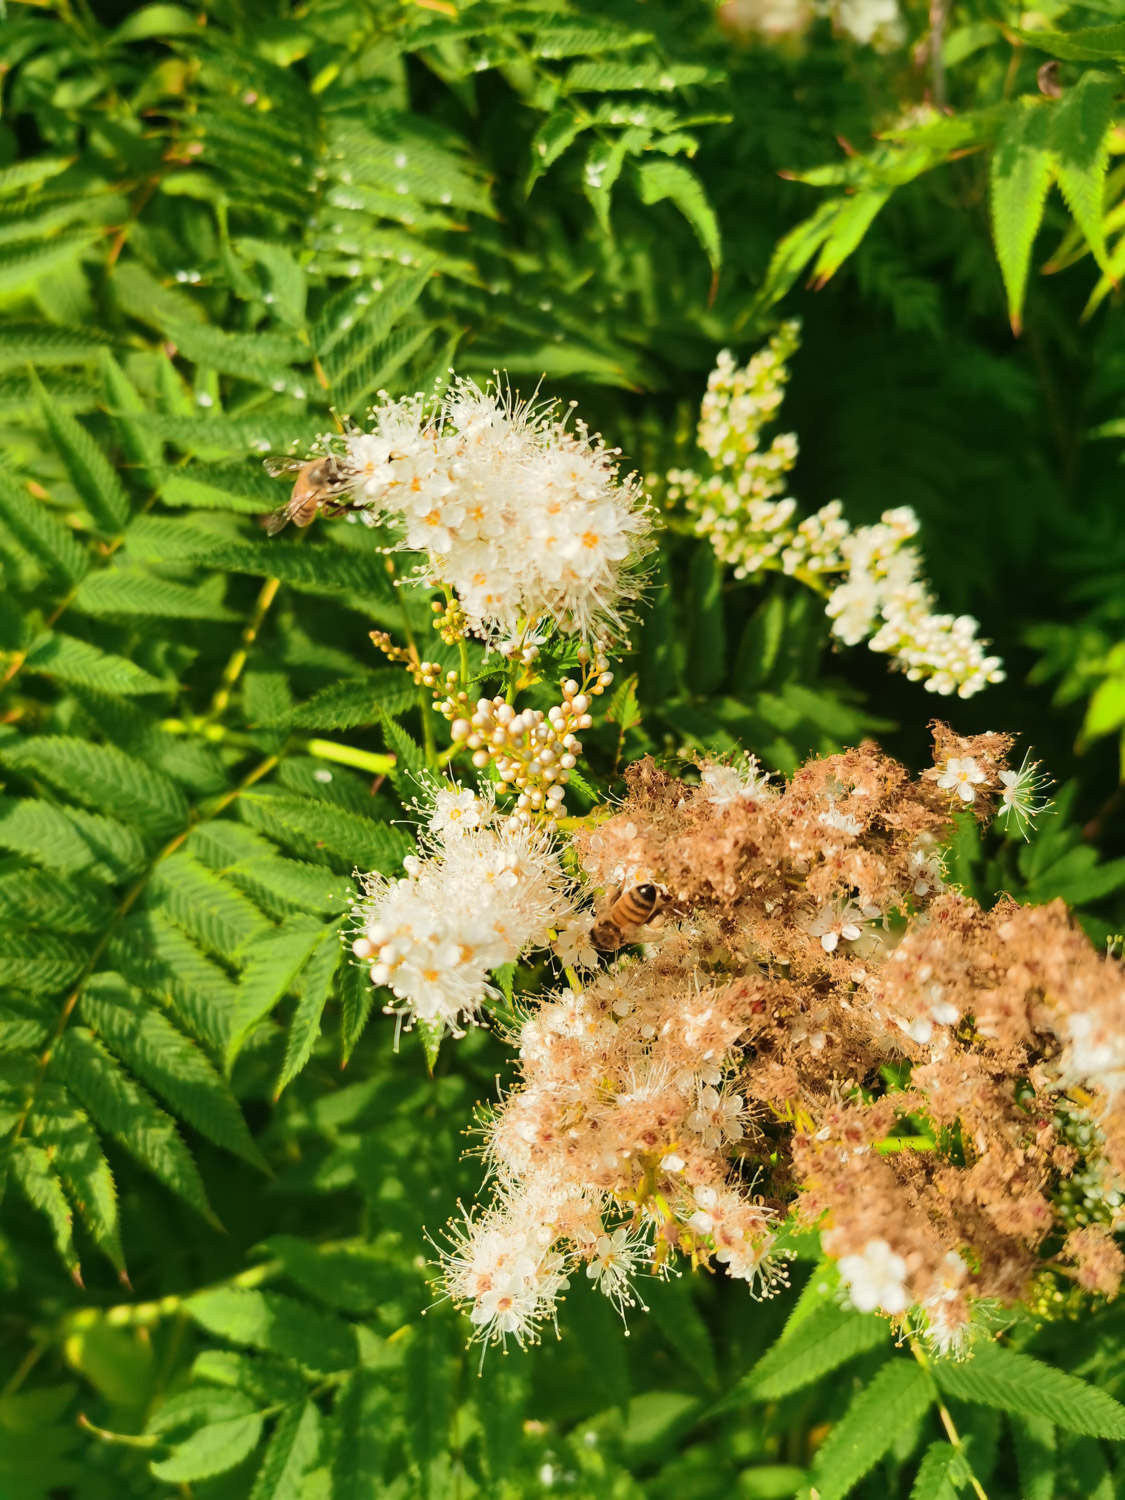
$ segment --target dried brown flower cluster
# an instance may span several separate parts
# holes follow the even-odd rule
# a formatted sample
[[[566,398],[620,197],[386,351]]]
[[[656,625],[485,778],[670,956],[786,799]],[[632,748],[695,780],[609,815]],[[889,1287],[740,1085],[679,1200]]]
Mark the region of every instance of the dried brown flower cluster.
[[[805,765],[786,787],[774,787],[753,766],[706,765],[693,785],[643,761],[629,771],[627,800],[610,818],[574,836],[576,854],[593,887],[658,881],[669,897],[665,926],[640,956],[625,956],[533,1011],[517,1036],[523,1080],[487,1122],[488,1153],[498,1195],[483,1219],[468,1219],[445,1266],[450,1293],[468,1301],[483,1337],[532,1335],[573,1270],[580,1268],[622,1307],[633,1300],[632,1273],[663,1268],[677,1252],[767,1289],[780,1273],[769,1260],[780,1221],[818,1228],[855,1306],[909,1319],[941,1351],[963,1347],[975,1302],[1027,1300],[1047,1264],[1107,1297],[1116,1291],[1125,1263],[1113,1240],[1125,1178],[1125,975],[1074,927],[1062,903],[1024,909],[1005,899],[990,912],[946,884],[941,858],[958,808],[985,821],[1012,793],[1005,735],[960,738],[936,725],[934,765],[916,779],[872,744]],[[573,930],[566,935],[572,957],[582,954]]]

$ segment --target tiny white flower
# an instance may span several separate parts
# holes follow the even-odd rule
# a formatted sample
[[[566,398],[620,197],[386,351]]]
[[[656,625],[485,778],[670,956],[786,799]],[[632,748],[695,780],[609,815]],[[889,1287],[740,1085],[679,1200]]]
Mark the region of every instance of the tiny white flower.
[[[968,805],[975,800],[975,787],[985,782],[986,778],[975,759],[971,757],[951,757],[946,762],[942,772],[937,781],[938,787],[945,790],[955,791],[957,796]]]
[[[1041,795],[1050,778],[1039,772],[1039,762],[1031,762],[1027,753],[1017,771],[1005,770],[1000,772],[999,779],[1004,789],[1001,795],[1001,805],[996,815],[1007,827],[1013,823],[1017,833],[1026,838],[1035,819],[1050,803]]]
[[[839,1273],[853,1305],[861,1312],[880,1310],[891,1315],[903,1314],[909,1304],[905,1281],[907,1270],[906,1261],[893,1250],[886,1240],[878,1237],[867,1242],[862,1253],[841,1257],[838,1262]]]

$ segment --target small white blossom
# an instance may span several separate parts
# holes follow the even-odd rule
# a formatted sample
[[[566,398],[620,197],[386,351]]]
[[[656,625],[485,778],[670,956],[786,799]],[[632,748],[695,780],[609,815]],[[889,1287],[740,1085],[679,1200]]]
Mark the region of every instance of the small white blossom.
[[[986,776],[973,757],[951,757],[946,762],[942,772],[937,781],[938,787],[945,790],[955,791],[960,800],[968,804],[975,800],[975,787],[985,782]]]
[[[599,1235],[594,1243],[592,1256],[586,1266],[586,1275],[603,1295],[609,1299],[623,1317],[626,1308],[636,1305],[639,1299],[632,1285],[632,1279],[640,1268],[651,1264],[652,1252],[644,1230],[624,1225],[611,1232]]]
[[[1039,772],[1039,763],[1030,761],[1029,755],[1025,754],[1023,761],[1017,771],[1006,770],[999,772],[999,779],[1004,789],[1001,795],[1001,805],[997,813],[998,819],[1003,820],[1005,827],[1014,825],[1016,832],[1026,839],[1034,820],[1050,804],[1041,794],[1050,779]]]
[[[707,802],[719,807],[728,806],[741,801],[754,801],[773,794],[774,790],[769,781],[768,773],[764,772],[755,756],[747,753],[742,763],[729,765],[708,762],[703,766],[700,776],[701,786],[707,789]]]
[[[877,1238],[867,1242],[862,1253],[843,1256],[838,1261],[839,1272],[853,1305],[861,1312],[880,1310],[890,1315],[902,1314],[910,1303],[905,1284],[907,1270],[906,1260],[894,1252],[886,1240]]]
[[[805,930],[813,937],[819,938],[821,947],[828,954],[834,953],[841,941],[856,942],[862,935],[864,921],[880,915],[876,908],[862,909],[851,903],[824,908],[814,915],[807,923]]]

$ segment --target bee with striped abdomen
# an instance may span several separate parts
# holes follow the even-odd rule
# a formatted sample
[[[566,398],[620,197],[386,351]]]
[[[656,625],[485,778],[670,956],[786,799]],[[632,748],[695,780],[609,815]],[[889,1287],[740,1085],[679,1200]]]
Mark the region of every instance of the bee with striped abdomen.
[[[632,931],[649,923],[669,902],[667,890],[651,881],[614,889],[610,896],[608,904],[590,930],[590,940],[596,949],[603,952],[611,952],[634,940]]]
[[[263,525],[268,535],[276,535],[291,521],[299,527],[307,527],[322,510],[327,514],[338,514],[349,507],[349,493],[354,476],[345,463],[332,453],[308,460],[282,456],[264,459],[265,468],[273,476],[294,475],[294,483],[289,499],[264,519]]]

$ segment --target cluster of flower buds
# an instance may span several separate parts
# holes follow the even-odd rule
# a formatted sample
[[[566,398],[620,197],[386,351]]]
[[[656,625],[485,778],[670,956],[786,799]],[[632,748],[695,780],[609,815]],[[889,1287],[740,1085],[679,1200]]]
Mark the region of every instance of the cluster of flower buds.
[[[596,659],[584,671],[582,681],[568,679],[561,684],[562,701],[545,712],[531,708],[517,709],[502,697],[480,698],[473,706],[464,691],[452,693],[437,704],[438,710],[451,720],[452,740],[472,751],[472,764],[480,771],[492,766],[501,784],[517,793],[515,815],[526,819],[537,813],[555,817],[563,815],[566,784],[583,748],[579,734],[592,726],[591,699],[604,693],[614,678],[601,659]]]
[[[729,351],[721,352],[702,405],[697,440],[712,464],[708,474],[676,468],[667,475],[668,501],[682,503],[694,520],[695,532],[709,541],[718,557],[741,578],[770,568],[796,577],[824,595],[833,634],[849,646],[863,641],[933,693],[966,698],[1004,677],[999,659],[988,654],[977,636],[978,623],[971,617],[936,613],[934,597],[923,578],[921,556],[912,542],[920,527],[917,517],[908,506],[887,510],[878,524],[851,528],[838,501],[829,502],[812,516],[796,520],[796,501],[784,495],[786,475],[796,461],[797,436],[779,433],[766,450],[761,447],[761,429],[777,415],[787,376],[785,363],[797,346],[798,324],[789,321],[772,337],[767,348],[738,369]]]

